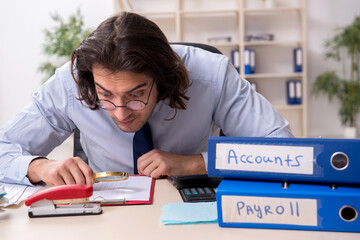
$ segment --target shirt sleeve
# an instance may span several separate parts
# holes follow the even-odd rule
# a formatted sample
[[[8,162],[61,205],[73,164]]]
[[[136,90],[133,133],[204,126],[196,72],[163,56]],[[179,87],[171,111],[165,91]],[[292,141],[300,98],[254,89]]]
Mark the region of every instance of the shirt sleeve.
[[[272,105],[263,96],[252,89],[249,82],[240,78],[238,72],[228,60],[228,58],[223,58],[218,73],[213,82],[215,107],[213,118],[216,125],[220,127],[223,132],[226,136],[251,137],[294,137],[291,131],[288,121],[281,116]],[[208,166],[208,152],[202,152],[201,154],[204,159],[206,170]]]
[[[204,160],[206,171],[208,171],[208,152],[201,152],[201,154]]]
[[[252,89],[249,82],[240,78],[238,73],[226,57],[217,75],[218,81],[215,91],[218,97],[214,114],[214,121],[222,130],[226,136],[255,137],[294,137],[290,129],[289,124],[263,96]]]
[[[44,157],[71,135],[75,127],[71,119],[72,111],[72,102],[74,97],[72,85],[70,74],[63,74],[63,72],[69,72],[67,64],[57,71],[55,75],[43,85],[40,91],[32,94],[32,102],[1,129],[0,130],[0,181],[13,183],[26,184],[31,184],[28,178],[26,177],[29,165],[32,160],[39,157]]]

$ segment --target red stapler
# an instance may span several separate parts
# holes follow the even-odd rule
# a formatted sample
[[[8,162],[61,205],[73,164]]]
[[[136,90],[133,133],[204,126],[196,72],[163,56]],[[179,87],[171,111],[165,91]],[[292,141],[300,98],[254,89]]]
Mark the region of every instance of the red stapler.
[[[89,198],[93,193],[93,187],[90,185],[73,184],[69,185],[64,185],[52,187],[46,189],[29,196],[25,203],[26,206],[30,206],[28,214],[29,214],[29,217],[44,217],[63,216],[84,215],[88,215],[101,214],[102,212],[101,205],[98,203],[90,203]]]

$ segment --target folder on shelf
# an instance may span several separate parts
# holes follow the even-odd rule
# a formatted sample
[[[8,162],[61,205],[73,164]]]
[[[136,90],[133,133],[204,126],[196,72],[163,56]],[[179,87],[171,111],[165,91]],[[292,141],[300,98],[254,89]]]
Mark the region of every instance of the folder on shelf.
[[[287,100],[287,104],[292,105],[297,103],[296,94],[296,82],[293,80],[288,80],[286,83]]]
[[[231,57],[232,63],[238,72],[240,72],[239,54],[239,50],[237,49],[233,50],[231,52]]]
[[[211,177],[234,178],[239,179],[256,179],[269,180],[337,183],[360,184],[360,176],[359,172],[360,166],[360,139],[338,139],[306,138],[259,138],[237,137],[209,137],[208,142],[208,175]]]
[[[244,58],[243,56],[244,64],[244,68],[245,74],[251,74],[250,64],[251,62],[251,50],[249,49],[244,49]]]
[[[296,80],[295,83],[295,100],[296,104],[302,104],[302,81],[300,80]]]
[[[300,80],[288,80],[287,79],[286,84],[287,103],[287,104],[291,105],[298,104],[302,104],[302,81]]]
[[[296,48],[293,50],[294,60],[294,72],[302,72],[303,62],[303,55],[302,48]]]
[[[216,196],[217,200],[219,226],[224,227],[233,227],[256,228],[279,229],[308,230],[353,232],[360,232],[360,218],[358,215],[360,208],[360,188],[345,186],[340,186],[333,188],[327,185],[303,184],[290,184],[285,188],[281,182],[266,182],[252,181],[230,180],[225,179],[221,182],[217,188]]]
[[[250,51],[250,74],[254,74],[255,73],[255,69],[256,65],[255,60],[256,59],[255,56],[255,50],[251,49],[249,49]]]

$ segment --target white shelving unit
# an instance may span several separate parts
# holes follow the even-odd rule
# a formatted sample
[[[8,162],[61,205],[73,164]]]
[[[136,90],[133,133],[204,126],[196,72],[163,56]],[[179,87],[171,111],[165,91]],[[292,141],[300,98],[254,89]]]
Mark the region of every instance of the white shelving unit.
[[[307,98],[306,91],[307,87],[306,50],[306,0],[274,0],[274,8],[266,8],[263,0],[228,0],[224,1],[214,0],[133,0],[130,1],[135,12],[145,16],[158,24],[171,42],[196,42],[209,44],[215,46],[226,55],[231,58],[231,51],[239,49],[240,76],[252,82],[256,82],[259,93],[265,96],[290,123],[293,133],[298,137],[307,137]],[[302,80],[302,103],[297,105],[287,105],[286,80]],[[256,50],[256,73],[244,75],[244,52],[247,48]],[[293,72],[293,49],[297,47],[301,47],[303,51],[303,72]],[[248,42],[244,40],[247,34],[273,33],[275,38],[271,41],[252,41]],[[209,43],[209,38],[220,38],[230,38],[230,41],[213,43]],[[118,0],[115,0],[115,11],[120,11]]]

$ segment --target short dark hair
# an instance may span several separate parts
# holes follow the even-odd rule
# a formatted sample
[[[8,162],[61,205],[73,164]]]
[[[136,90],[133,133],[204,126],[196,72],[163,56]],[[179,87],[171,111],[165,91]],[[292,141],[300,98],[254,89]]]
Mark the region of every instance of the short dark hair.
[[[134,13],[124,12],[109,18],[100,24],[96,30],[89,35],[72,54],[71,59],[71,73],[78,86],[79,96],[79,100],[86,102],[91,110],[95,110],[99,108],[98,102],[92,70],[94,64],[98,64],[114,73],[121,71],[130,71],[136,73],[143,73],[153,78],[156,84],[158,92],[158,101],[163,100],[168,98],[170,107],[175,109],[175,114],[178,109],[186,109],[186,105],[185,100],[189,99],[186,95],[186,91],[189,86],[189,81],[187,72],[181,60],[171,47],[165,35],[156,24],[146,18]]]

